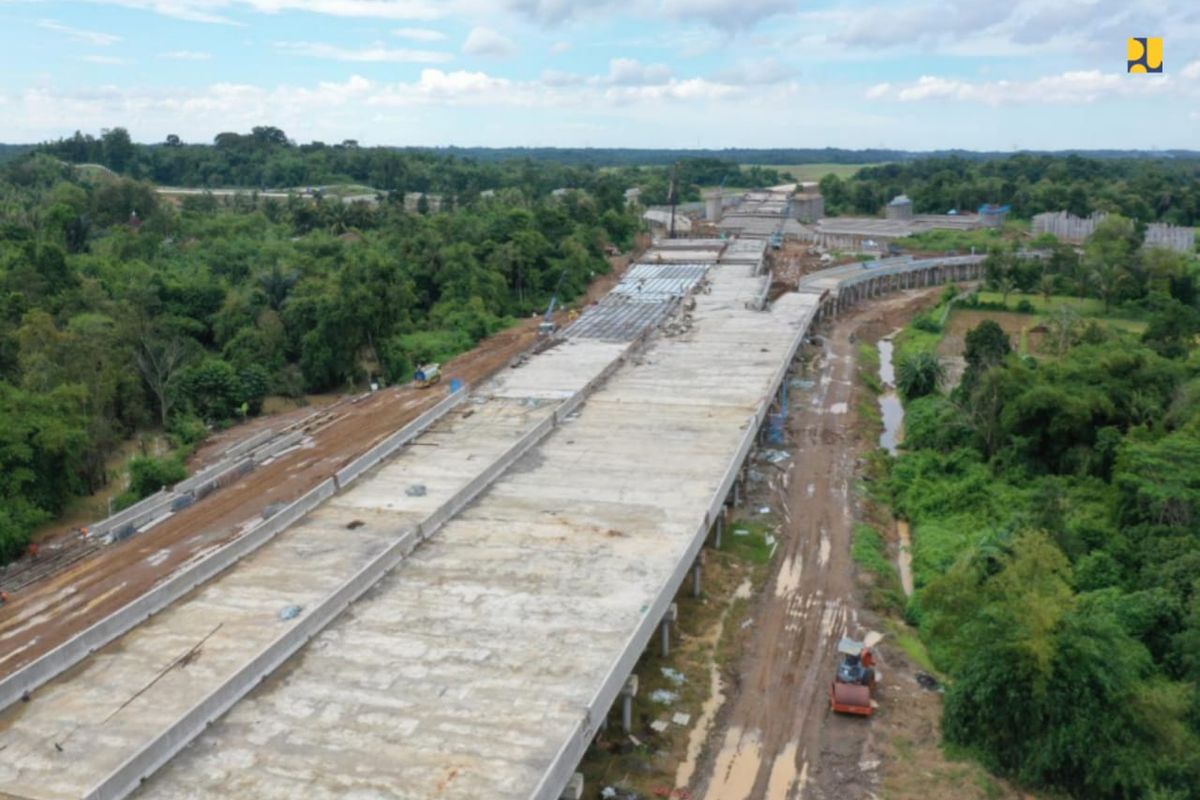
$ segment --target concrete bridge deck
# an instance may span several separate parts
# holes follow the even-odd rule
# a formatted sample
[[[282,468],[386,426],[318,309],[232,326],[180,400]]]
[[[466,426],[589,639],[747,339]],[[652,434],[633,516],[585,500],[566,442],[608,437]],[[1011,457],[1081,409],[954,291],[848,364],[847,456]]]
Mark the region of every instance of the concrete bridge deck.
[[[758,267],[738,258],[711,271],[691,310],[627,361],[633,337],[570,336],[461,404],[404,449],[230,569],[0,715],[0,798],[120,798],[142,784],[137,796],[173,798],[282,797],[558,797],[699,553],[811,320],[885,290],[977,275],[980,260],[894,261],[816,273],[766,311],[752,310],[764,290]],[[689,248],[692,263],[713,263],[721,248]],[[623,304],[604,312],[625,325]],[[397,558],[362,577],[394,550]]]
[[[767,314],[745,309],[762,282],[745,267],[717,267],[708,294],[698,295],[690,332],[656,340],[588,399],[576,418],[563,424],[319,637],[275,681],[250,696],[142,788],[139,798],[307,797],[490,798],[557,797],[692,563],[709,529],[711,507],[720,505],[756,428],[756,421],[817,306],[812,295],[791,294]]]
[[[565,343],[504,374],[441,419],[404,450],[215,579],[132,630],[66,674],[39,689],[32,703],[14,705],[0,715],[0,795],[24,798],[86,797],[129,761],[154,743],[172,724],[230,680],[400,538],[420,528],[495,463],[505,458],[540,426],[552,421],[557,410],[622,355],[625,345],[583,341]]]

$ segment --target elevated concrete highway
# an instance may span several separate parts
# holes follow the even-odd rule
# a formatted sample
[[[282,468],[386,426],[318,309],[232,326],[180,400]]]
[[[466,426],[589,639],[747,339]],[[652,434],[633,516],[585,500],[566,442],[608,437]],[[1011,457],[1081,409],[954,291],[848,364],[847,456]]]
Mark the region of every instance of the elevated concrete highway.
[[[652,252],[611,298],[590,310],[556,344],[495,381],[445,403],[440,417],[415,438],[344,470],[282,521],[268,542],[105,647],[0,714],[0,796],[21,798],[242,797],[558,798],[689,573],[699,578],[697,555],[718,520],[781,383],[814,319],[894,288],[977,276],[982,259],[895,260],[816,273],[760,312],[767,278],[743,246],[724,264],[718,242]],[[690,290],[682,308],[660,332],[656,327]]]

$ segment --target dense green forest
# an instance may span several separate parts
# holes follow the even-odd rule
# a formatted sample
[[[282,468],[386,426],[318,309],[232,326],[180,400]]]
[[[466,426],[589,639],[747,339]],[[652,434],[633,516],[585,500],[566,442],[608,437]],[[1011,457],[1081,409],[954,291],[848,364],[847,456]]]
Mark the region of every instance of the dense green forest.
[[[1184,225],[1200,225],[1200,159],[1102,159],[1071,155],[1066,157],[1022,154],[1010,158],[975,161],[960,157],[935,158],[863,168],[851,179],[827,176],[820,184],[830,214],[874,214],[893,197],[904,192],[911,198],[917,213],[945,213],[952,209],[973,211],[984,203],[1010,204],[1013,215],[1023,219],[1042,212],[1066,210],[1081,217],[1096,211],[1118,213],[1140,222],[1160,221]]]
[[[630,247],[638,221],[624,203],[624,186],[595,171],[521,163],[500,168],[458,162],[430,185],[500,186],[493,197],[465,197],[439,214],[408,213],[395,194],[375,206],[323,198],[257,201],[249,194],[222,203],[209,194],[187,197],[179,207],[160,199],[151,183],[92,170],[82,172],[43,152],[0,166],[0,562],[19,552],[32,528],[58,513],[71,497],[92,492],[107,482],[106,460],[135,430],[164,429],[180,448],[198,440],[207,426],[258,413],[264,397],[344,389],[371,376],[388,382],[405,380],[419,362],[444,359],[518,318],[543,310],[557,285],[568,301],[609,266],[603,254],[609,242]],[[133,146],[120,165],[115,150],[102,160],[136,174],[161,151]],[[179,466],[138,463],[133,488],[156,486]],[[396,161],[412,174],[448,166],[407,154]],[[215,149],[214,162],[232,167],[255,154]],[[540,190],[558,183],[587,188],[556,199]],[[324,164],[320,153],[296,156]]]
[[[667,203],[670,174],[666,168],[631,164],[620,170],[601,171],[592,163],[529,158],[478,161],[456,155],[456,151],[401,150],[381,147],[359,147],[356,142],[295,144],[278,128],[261,126],[246,134],[220,133],[211,144],[184,144],[175,136],[155,146],[134,144],[127,130],[117,127],[97,137],[80,133],[39,147],[44,152],[74,164],[98,164],[120,174],[169,186],[259,188],[299,188],[345,183],[365,184],[382,192],[439,194],[452,205],[470,202],[483,191],[513,187],[534,198],[560,188],[585,189],[614,197],[633,187],[641,187],[643,204]],[[784,178],[774,170],[757,167],[740,167],[736,161],[713,158],[689,158],[678,162],[677,176],[679,200],[699,200],[699,188],[727,181],[730,186],[760,186],[780,183]]]
[[[989,260],[989,283],[1005,304],[1018,288],[1035,293],[1018,301],[1028,310],[1036,299],[1046,309],[1028,339],[1012,340],[997,323],[986,319],[965,336],[966,371],[957,387],[943,391],[944,369],[932,352],[941,336],[940,313],[921,314],[906,331],[898,349],[897,382],[907,404],[905,449],[890,465],[883,493],[896,515],[913,523],[915,594],[906,607],[939,669],[948,676],[943,725],[946,740],[1027,786],[1066,792],[1082,800],[1200,798],[1200,410],[1200,317],[1195,290],[1197,263],[1176,254],[1137,250],[1133,223],[1113,218],[1086,244],[1082,256],[1065,247],[1048,260],[1022,259],[1001,251]],[[1091,318],[1055,293],[1096,295]],[[1134,325],[1105,320],[1106,314],[1140,318]]]

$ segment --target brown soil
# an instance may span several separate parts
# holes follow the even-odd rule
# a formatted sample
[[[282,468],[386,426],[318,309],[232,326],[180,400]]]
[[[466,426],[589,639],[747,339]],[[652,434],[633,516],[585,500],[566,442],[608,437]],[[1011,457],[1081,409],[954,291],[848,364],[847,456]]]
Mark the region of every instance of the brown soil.
[[[869,798],[964,798],[1013,796],[975,765],[947,763],[939,744],[940,695],[918,687],[915,669],[887,631],[900,629],[862,609],[850,552],[852,526],[860,511],[854,484],[859,477],[860,457],[876,445],[855,411],[864,391],[855,380],[857,346],[849,337],[861,340],[893,331],[938,294],[940,288],[892,296],[835,321],[810,372],[814,387],[793,393],[788,430],[796,454],[779,504],[763,493],[750,496],[749,506],[774,505],[784,522],[766,586],[751,609],[753,622],[734,664],[728,698],[688,794],[708,800],[865,800]],[[828,696],[840,636],[884,633],[878,651],[883,679],[875,697],[879,707],[870,719],[830,714]]]
[[[306,443],[133,538],[100,550],[74,536],[79,558],[58,551],[61,564],[21,589],[0,611],[0,678],[14,671],[142,595],[174,571],[231,540],[269,505],[291,502],[332,475],[345,464],[440,400],[451,377],[474,385],[507,365],[512,359],[535,344],[539,319],[534,317],[497,334],[444,365],[445,382],[431,391],[405,386],[344,398],[330,404],[307,426],[310,438]],[[618,280],[629,262],[627,257],[612,258],[613,271],[593,281],[582,303],[602,297]],[[286,413],[282,418],[258,420],[235,431],[239,440],[266,426],[279,430],[315,412],[308,408]],[[234,440],[233,433],[218,436],[214,444],[201,450],[193,463],[214,461]],[[568,320],[566,311],[555,315],[560,326]],[[41,558],[51,558],[51,548],[43,546]]]

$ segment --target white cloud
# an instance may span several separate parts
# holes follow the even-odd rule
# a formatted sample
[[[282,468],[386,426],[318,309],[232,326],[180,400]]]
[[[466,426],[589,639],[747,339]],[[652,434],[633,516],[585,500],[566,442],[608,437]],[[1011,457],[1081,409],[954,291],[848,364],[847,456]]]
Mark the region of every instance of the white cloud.
[[[865,94],[867,99],[879,99],[887,97],[892,88],[891,83],[885,82],[873,86],[868,89]]]
[[[893,55],[900,52],[978,57],[1042,54],[1085,55],[1094,63],[1124,60],[1124,39],[1139,32],[1166,35],[1169,42],[1195,41],[1200,34],[1200,16],[1194,12],[1194,3],[1147,0],[1011,0],[1007,2],[969,2],[949,3],[924,0],[877,2],[873,4],[836,4],[830,7],[798,12],[797,24],[804,33],[806,55],[824,55],[826,51],[836,57]]]
[[[658,17],[676,21],[701,20],[724,31],[734,32],[747,29],[767,18],[797,11],[799,4],[796,0],[507,0],[507,8],[543,25],[555,26],[581,18],[622,12],[644,17]]]
[[[388,63],[440,63],[452,60],[453,56],[447,52],[398,48],[389,48],[380,43],[374,43],[362,49],[345,48],[325,43],[283,41],[273,43],[277,49],[288,54],[333,60],[353,62]]]
[[[412,81],[380,82],[356,75],[343,82],[322,82],[307,86],[283,85],[272,88],[240,83],[218,83],[203,87],[144,88],[112,85],[61,89],[46,84],[0,96],[0,118],[15,121],[5,130],[16,140],[33,140],[66,135],[77,128],[87,130],[136,123],[135,137],[152,141],[173,132],[190,141],[204,141],[222,130],[249,130],[253,125],[276,124],[300,141],[307,138],[367,140],[363,132],[374,131],[390,142],[404,141],[405,135],[430,135],[428,126],[441,119],[447,126],[439,136],[477,139],[485,129],[473,129],[464,137],[461,122],[452,125],[456,109],[479,109],[477,119],[487,122],[506,139],[493,144],[520,142],[511,136],[531,137],[531,131],[520,132],[510,124],[514,107],[543,114],[557,125],[565,109],[631,114],[647,120],[661,120],[663,103],[677,103],[680,115],[712,114],[707,102],[748,102],[764,109],[780,97],[777,90],[758,98],[747,89],[700,78],[669,78],[658,84],[613,85],[606,76],[514,80],[480,71],[448,70],[427,67]],[[420,115],[423,127],[414,127],[416,118],[407,109],[428,109]]]
[[[213,23],[237,24],[227,15],[231,12],[245,10],[267,14],[294,11],[340,17],[428,21],[442,18],[463,10],[476,8],[483,0],[91,0],[96,3],[115,5],[144,10],[179,19]]]
[[[462,51],[469,55],[505,58],[515,55],[519,50],[518,46],[513,41],[501,34],[489,28],[477,26],[470,31],[462,47]]]
[[[1098,70],[1071,71],[1027,81],[1011,81],[1007,80],[976,82],[933,76],[924,76],[907,85],[879,84],[868,89],[865,95],[870,99],[890,99],[908,102],[939,100],[979,103],[990,105],[1023,104],[1088,104],[1105,97],[1139,95],[1164,91],[1173,85],[1168,78],[1131,77],[1123,74],[1104,73]]]
[[[567,52],[571,49],[571,44],[566,41],[559,41],[550,46],[550,52],[553,54],[563,54]]]
[[[211,59],[211,54],[207,52],[186,50],[175,50],[157,54],[159,58],[184,61],[202,61]]]
[[[116,35],[81,29],[63,25],[54,20],[44,19],[37,22],[37,27],[63,34],[76,40],[99,46],[109,46],[121,41],[121,37]]]
[[[747,29],[766,19],[797,11],[799,4],[796,0],[663,0],[662,5],[663,9],[668,16],[676,20],[703,19],[718,29],[736,31]]]
[[[427,42],[433,42],[445,40],[447,35],[440,31],[424,28],[405,27],[396,29],[392,31],[393,35],[402,38],[414,41]]]
[[[671,79],[672,75],[671,69],[666,64],[643,64],[635,59],[623,58],[615,58],[610,61],[608,80],[611,84],[625,86],[636,86],[665,83]]]
[[[87,55],[80,57],[83,61],[99,65],[120,65],[130,63],[125,59],[111,56],[97,55]]]
[[[1181,77],[1188,80],[1200,80],[1200,60],[1196,60],[1186,65],[1181,71]]]
[[[721,81],[727,83],[766,86],[782,83],[796,77],[798,73],[798,69],[775,58],[771,56],[741,61],[731,68],[720,71],[717,76]]]

